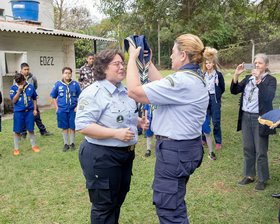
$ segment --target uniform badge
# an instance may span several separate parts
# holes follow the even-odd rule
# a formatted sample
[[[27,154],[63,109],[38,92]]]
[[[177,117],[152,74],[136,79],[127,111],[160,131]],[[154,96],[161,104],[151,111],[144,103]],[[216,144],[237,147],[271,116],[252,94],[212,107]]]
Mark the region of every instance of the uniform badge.
[[[88,101],[87,101],[83,99],[79,101],[79,105],[80,104],[88,105],[89,104]]]
[[[84,110],[84,106],[83,105],[79,105],[79,109],[78,107],[79,110]]]
[[[60,96],[63,96],[63,93],[60,93]]]
[[[170,82],[170,83],[173,88],[174,86],[174,80],[169,76],[165,78]]]
[[[76,96],[76,92],[73,92],[73,96],[75,97]]]
[[[123,123],[124,119],[123,115],[118,115],[116,119],[116,122],[119,123]]]

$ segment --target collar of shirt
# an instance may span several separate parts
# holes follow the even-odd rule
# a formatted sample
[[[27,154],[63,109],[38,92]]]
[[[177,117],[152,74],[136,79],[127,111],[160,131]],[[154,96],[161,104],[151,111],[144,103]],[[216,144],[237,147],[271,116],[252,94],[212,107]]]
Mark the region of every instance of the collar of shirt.
[[[208,72],[209,71],[206,71],[205,76],[206,78],[207,76],[209,80],[216,76],[216,70],[213,70],[211,77],[210,76]]]
[[[185,65],[178,69],[180,70],[178,71],[183,70],[191,70],[196,73],[201,74],[200,68],[199,65],[191,64],[193,63],[189,63]]]
[[[111,82],[106,79],[102,80],[98,82],[103,85],[110,94],[113,95],[113,94],[117,89],[120,92],[125,91],[126,91],[126,90],[125,86],[121,83],[117,83],[117,86],[113,85]]]
[[[63,78],[61,81],[61,82],[66,85],[68,85],[72,82],[72,78],[67,84],[64,80]]]
[[[93,66],[94,65],[90,66],[89,65],[87,62],[83,65],[86,67],[88,67],[92,68]]]
[[[185,65],[180,68],[179,68],[178,72],[179,71],[189,70],[197,74],[197,78],[199,78],[203,83],[205,87],[206,85],[206,83],[205,78],[200,69],[199,65],[190,63],[189,63]]]

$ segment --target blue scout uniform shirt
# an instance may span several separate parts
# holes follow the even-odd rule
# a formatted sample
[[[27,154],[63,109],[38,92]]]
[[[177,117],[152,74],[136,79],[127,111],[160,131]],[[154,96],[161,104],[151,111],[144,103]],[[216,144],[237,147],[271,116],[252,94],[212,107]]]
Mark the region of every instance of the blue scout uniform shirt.
[[[51,97],[57,99],[58,110],[61,112],[68,112],[73,109],[77,106],[77,102],[80,95],[81,91],[79,84],[75,81],[71,80],[67,85],[63,80],[56,82],[52,91],[50,94]]]
[[[148,119],[149,118],[153,118],[153,116],[154,106],[149,104],[145,104],[143,108],[143,109],[148,111],[147,114]]]
[[[75,120],[76,130],[80,130],[94,123],[104,127],[116,129],[122,128],[126,128],[130,127],[135,134],[135,138],[129,142],[124,142],[114,138],[108,139],[96,139],[88,137],[85,137],[88,142],[95,144],[106,146],[123,147],[136,144],[138,140],[137,123],[138,116],[136,108],[136,102],[132,99],[128,97],[126,87],[122,83],[118,83],[116,88],[112,83],[105,79],[103,80],[94,82],[93,84],[84,89],[80,96]]]
[[[143,85],[144,90],[149,100],[155,107],[154,113],[153,115],[152,130],[155,134],[178,140],[186,140],[193,139],[201,135],[202,125],[204,122],[209,101],[208,90],[200,70],[199,66],[190,63],[180,68],[177,72],[162,79]]]
[[[36,100],[37,98],[37,94],[33,85],[32,85],[27,82],[26,81],[23,89],[17,102],[15,103],[14,104],[14,112],[30,110],[34,108],[33,100]],[[14,97],[17,94],[18,90],[18,86],[19,85],[15,84],[11,86],[10,93],[10,97],[12,101]]]

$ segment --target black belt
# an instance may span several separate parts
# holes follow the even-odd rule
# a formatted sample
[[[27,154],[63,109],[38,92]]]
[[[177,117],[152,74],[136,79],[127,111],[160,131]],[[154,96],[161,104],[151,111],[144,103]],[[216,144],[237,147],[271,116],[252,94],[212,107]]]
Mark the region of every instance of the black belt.
[[[136,145],[130,145],[132,146],[121,147],[117,147],[109,146],[109,148],[117,150],[128,151],[134,151]]]
[[[163,136],[156,135],[156,139],[159,140],[173,141],[177,141],[174,139],[173,139]]]

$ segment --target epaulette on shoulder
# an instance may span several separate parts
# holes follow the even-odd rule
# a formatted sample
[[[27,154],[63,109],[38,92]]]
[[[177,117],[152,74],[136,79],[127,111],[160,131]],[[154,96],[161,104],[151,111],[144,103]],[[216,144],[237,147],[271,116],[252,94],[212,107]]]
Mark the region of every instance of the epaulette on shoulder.
[[[84,89],[83,92],[85,92],[85,94],[89,94],[91,96],[95,96],[97,93],[101,88],[101,86],[99,82],[97,81],[94,82],[94,83]]]

